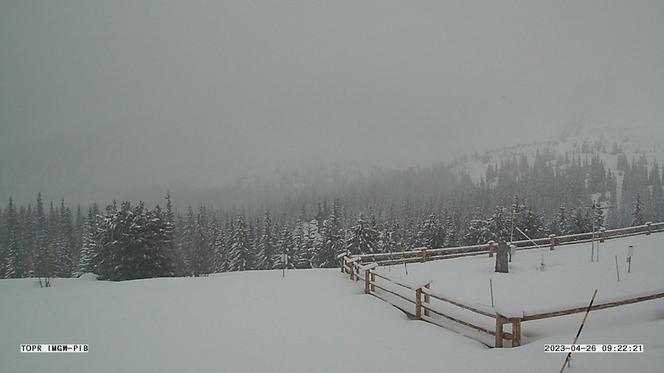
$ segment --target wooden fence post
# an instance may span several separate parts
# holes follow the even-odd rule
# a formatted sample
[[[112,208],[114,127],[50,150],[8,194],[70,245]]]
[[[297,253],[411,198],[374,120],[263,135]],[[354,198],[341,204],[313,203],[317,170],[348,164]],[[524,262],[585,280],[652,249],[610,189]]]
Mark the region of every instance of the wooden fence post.
[[[498,348],[502,348],[503,346],[503,328],[505,321],[506,321],[504,317],[498,314],[496,314],[496,322],[495,343],[495,347]]]
[[[512,347],[517,347],[521,345],[521,320],[519,319],[513,319],[512,322],[512,333],[513,337],[512,342]]]
[[[554,234],[550,234],[549,237],[550,243],[549,241],[550,247],[550,251],[553,251],[555,247],[556,243],[556,235]]]
[[[649,235],[650,235],[652,231],[652,224],[651,222],[647,222],[646,225],[646,233],[644,234]]]
[[[427,260],[427,253],[426,249],[422,250],[421,251],[422,256],[421,258],[421,262],[426,262]]]
[[[424,299],[424,303],[427,304],[427,307],[429,306],[430,300],[430,295],[426,293],[425,292]],[[430,316],[430,312],[428,308],[424,308],[424,315],[426,316]],[[427,283],[425,286],[426,289],[430,289],[431,285],[431,283]]]
[[[599,241],[600,243],[604,243],[606,238],[606,228],[602,227],[599,232]]]
[[[370,286],[371,277],[370,274],[370,269],[368,269],[364,271],[365,273],[365,292],[366,294],[370,294],[371,291]]]
[[[489,247],[489,257],[493,257],[495,248],[494,247],[495,241],[491,240],[487,243]]]
[[[345,256],[342,256],[340,259],[340,261],[341,273],[345,273]]]
[[[421,320],[422,310],[422,301],[421,297],[422,293],[422,289],[421,288],[417,288],[419,289],[416,289],[416,318],[417,320]]]
[[[370,286],[370,290],[371,292],[375,292],[375,284],[374,286],[375,280],[375,273],[374,273],[370,271],[370,279],[371,283]]]
[[[350,280],[354,280],[354,270],[355,262],[350,262],[349,268],[350,272]]]

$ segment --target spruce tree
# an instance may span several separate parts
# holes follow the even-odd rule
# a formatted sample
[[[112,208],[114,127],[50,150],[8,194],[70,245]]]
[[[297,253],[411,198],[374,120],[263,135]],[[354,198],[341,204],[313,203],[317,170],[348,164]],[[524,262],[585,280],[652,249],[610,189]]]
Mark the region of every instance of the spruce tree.
[[[631,225],[634,226],[639,226],[645,224],[645,221],[642,215],[642,211],[641,198],[639,193],[637,193],[636,196],[633,207],[632,214],[632,220]]]
[[[355,225],[351,229],[350,235],[346,242],[346,250],[352,255],[365,254],[369,254],[378,252],[377,242],[378,240],[378,233],[364,220],[362,215],[360,215]]]
[[[16,278],[23,277],[22,258],[17,235],[18,221],[17,213],[11,197],[9,199],[9,204],[7,210],[7,217],[6,252],[7,250],[6,259],[4,265],[4,278]]]
[[[240,215],[234,219],[231,241],[228,254],[229,258],[228,271],[245,271],[253,268],[254,260],[251,251],[246,221],[244,216]]]
[[[275,241],[273,235],[273,227],[269,211],[265,211],[264,217],[260,236],[258,240],[257,251],[257,269],[271,269],[274,267]]]

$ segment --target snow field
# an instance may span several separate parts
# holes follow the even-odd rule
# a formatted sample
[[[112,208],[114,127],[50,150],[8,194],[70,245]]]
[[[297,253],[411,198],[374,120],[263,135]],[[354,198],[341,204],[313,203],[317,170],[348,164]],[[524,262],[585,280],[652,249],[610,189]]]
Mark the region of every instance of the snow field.
[[[52,288],[40,289],[35,279],[0,280],[0,372],[370,372],[515,372],[558,371],[564,358],[563,354],[543,354],[543,343],[571,343],[582,314],[524,324],[524,346],[512,349],[490,349],[478,342],[446,329],[425,322],[410,320],[404,313],[375,297],[363,294],[363,283],[350,281],[336,269],[288,271],[282,280],[280,271],[258,271],[227,273],[199,278],[170,278],[116,282],[96,281],[89,276],[77,279],[55,279]],[[581,343],[644,343],[646,352],[639,354],[579,354],[574,357],[571,372],[653,372],[664,371],[664,308],[660,300],[591,313]],[[454,290],[459,298],[486,304],[489,298],[486,281],[492,265],[488,258],[471,258],[425,263],[436,268],[433,289],[444,293]],[[559,248],[547,258],[547,271],[540,273],[532,267],[539,259],[537,252],[520,252],[515,257],[513,277],[535,284],[566,272],[563,258],[589,257],[589,249]],[[631,280],[628,275],[615,294],[662,280],[661,272],[648,272],[662,259],[646,241],[661,242],[662,235],[632,238],[637,248]],[[20,343],[88,343],[91,351],[86,354],[20,354],[17,349]],[[508,304],[512,299],[504,289],[511,282],[494,276],[497,304]],[[585,267],[597,264],[597,273],[602,275],[604,262],[611,262],[610,241],[603,249],[600,263],[582,263]],[[565,301],[585,301],[590,295],[583,286],[574,287]],[[414,282],[426,270],[426,265],[410,265],[408,280]],[[539,305],[551,304],[545,296],[532,295]],[[515,282],[515,293],[529,287]],[[600,294],[616,285],[614,281],[600,289]],[[393,267],[389,275],[395,276],[399,267]],[[555,298],[556,290],[545,289]]]

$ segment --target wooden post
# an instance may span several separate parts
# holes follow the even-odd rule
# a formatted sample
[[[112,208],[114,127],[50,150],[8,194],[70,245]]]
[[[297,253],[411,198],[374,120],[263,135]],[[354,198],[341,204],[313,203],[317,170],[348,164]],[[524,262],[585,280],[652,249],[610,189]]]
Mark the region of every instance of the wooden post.
[[[355,262],[350,262],[349,268],[350,272],[350,280],[354,280],[354,270]]]
[[[519,319],[513,319],[512,324],[512,333],[513,337],[512,342],[512,347],[517,347],[521,345],[521,320]]]
[[[495,249],[494,244],[496,243],[492,240],[491,240],[487,243],[489,247],[489,257],[493,257]]]
[[[426,303],[428,307],[429,306],[430,300],[430,295],[425,293],[424,298],[424,303]],[[430,312],[428,308],[425,308],[424,311],[424,315],[426,316],[430,316]],[[425,285],[425,288],[430,289],[431,287],[431,283],[429,283]]]
[[[370,282],[371,278],[370,275],[370,270],[366,269],[368,270],[365,270],[365,294],[370,294]]]
[[[421,296],[422,292],[421,288],[417,288],[419,289],[416,289],[416,318],[417,320],[421,320],[422,311],[422,307],[421,305],[422,301]]]
[[[421,250],[421,254],[422,254],[421,258],[421,262],[426,262],[427,260],[427,251],[425,250]]]
[[[341,273],[345,273],[345,256],[342,256],[340,259],[340,261]]]
[[[551,234],[549,235],[550,245],[550,251],[553,251],[555,249],[556,241],[556,236],[555,234]]]
[[[600,243],[604,243],[606,238],[606,233],[604,232],[607,230],[603,227],[601,227],[599,233],[599,241]]]
[[[505,318],[497,313],[496,318],[496,324],[495,343],[495,347],[498,348],[502,348],[503,346],[503,327],[505,322]]]
[[[652,231],[652,225],[651,227],[652,223],[651,222],[647,222],[646,225],[646,233],[644,234],[649,235],[650,235]]]
[[[370,286],[370,290],[371,292],[375,292],[375,284],[374,286],[375,280],[375,275],[374,273],[370,271],[370,279],[371,283]]]

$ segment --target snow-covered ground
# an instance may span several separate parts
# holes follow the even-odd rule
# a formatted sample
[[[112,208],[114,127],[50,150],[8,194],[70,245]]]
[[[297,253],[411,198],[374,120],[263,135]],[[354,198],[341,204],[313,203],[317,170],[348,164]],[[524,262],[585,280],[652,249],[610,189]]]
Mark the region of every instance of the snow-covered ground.
[[[484,255],[458,259],[409,264],[407,277],[404,266],[381,267],[379,272],[396,279],[402,278],[414,282],[433,280],[432,290],[466,301],[489,306],[491,302],[489,278],[492,280],[495,307],[513,311],[526,311],[531,314],[566,305],[587,305],[594,289],[598,289],[597,302],[652,291],[664,291],[664,233],[657,233],[649,236],[643,235],[609,240],[599,245],[599,262],[590,262],[591,243],[558,246],[552,252],[547,245],[541,249],[517,251],[509,264],[510,273],[494,273],[495,259]],[[627,273],[627,255],[629,245],[634,246],[630,273]],[[616,255],[618,260],[619,283],[616,271]],[[543,257],[545,265],[543,270],[539,269]]]
[[[55,279],[53,288],[41,289],[34,279],[0,280],[0,372],[401,372],[482,371],[503,372],[558,371],[565,355],[543,353],[543,343],[571,343],[582,315],[524,323],[525,346],[511,349],[492,349],[454,332],[420,321],[409,320],[401,311],[374,297],[362,293],[361,282],[351,282],[337,270],[303,270],[288,272],[283,280],[279,271],[230,273],[201,278],[150,279],[115,283],[96,281],[89,277],[78,279]],[[554,286],[542,288],[543,284],[554,283],[585,268],[592,268],[585,280],[597,273],[601,296],[612,290],[616,294],[638,288],[658,287],[664,277],[660,271],[651,271],[664,264],[663,234],[609,242],[602,248],[601,263],[588,263],[589,248],[562,247],[547,256],[546,272],[534,271],[540,256],[535,252],[520,252],[515,258],[512,275],[492,276],[489,258],[474,257],[409,266],[409,278],[435,274],[434,289],[476,302],[488,303],[488,285],[483,281],[493,276],[498,304],[519,297],[508,293],[505,288],[512,283],[515,294],[525,291],[533,305],[548,306],[550,300],[563,299],[567,302],[586,301],[595,285],[581,280],[563,291]],[[662,372],[664,366],[664,301],[658,300],[592,313],[581,339],[582,343],[644,343],[646,352],[639,354],[579,354],[574,357],[571,372]],[[18,348],[20,343],[86,343],[91,346],[89,354],[20,354]],[[629,241],[638,247],[631,275],[626,275],[621,261],[621,283],[617,284],[609,265]],[[389,272],[397,277],[399,269],[395,266]]]

